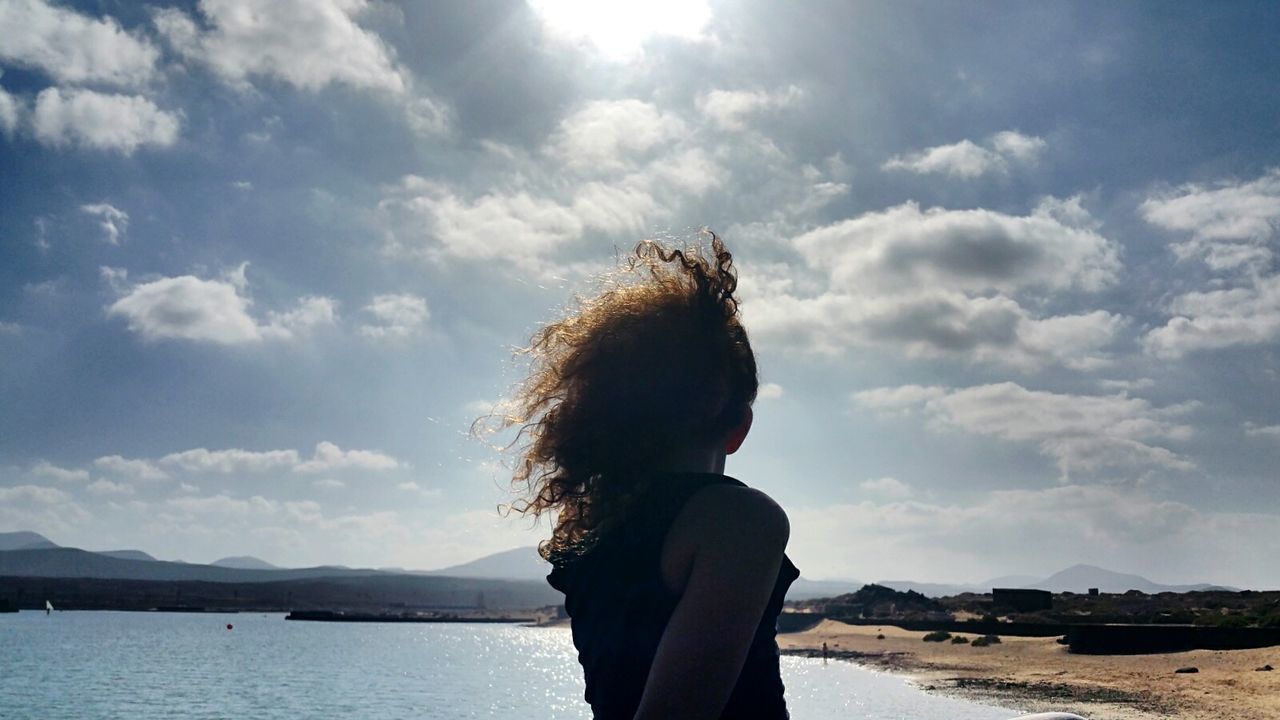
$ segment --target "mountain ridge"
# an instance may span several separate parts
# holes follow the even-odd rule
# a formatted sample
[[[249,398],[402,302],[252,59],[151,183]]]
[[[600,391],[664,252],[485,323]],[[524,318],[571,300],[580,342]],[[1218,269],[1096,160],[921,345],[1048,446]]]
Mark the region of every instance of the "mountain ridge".
[[[232,556],[221,558],[210,563],[211,566],[245,570],[277,570],[286,569],[279,566],[253,556],[245,555],[241,556]]]
[[[152,580],[200,580],[214,582],[260,582],[307,578],[412,575],[517,581],[544,581],[550,568],[532,545],[493,553],[462,563],[432,570],[405,570],[400,568],[356,569],[331,564],[306,568],[284,568],[252,556],[231,556],[206,564],[159,560],[142,550],[91,551],[60,546],[35,531],[0,532],[0,575],[43,577],[69,577]],[[1121,593],[1135,589],[1148,594],[1213,590],[1238,591],[1232,587],[1207,583],[1164,585],[1135,574],[1122,573],[1087,564],[1077,564],[1044,578],[1021,575],[1000,576],[979,584],[928,583],[904,580],[876,582],[898,591],[914,590],[930,597],[990,592],[993,587],[1016,587],[1082,593],[1094,587],[1105,593]],[[801,577],[792,586],[787,599],[800,600],[851,593],[863,585],[855,580],[813,580]]]

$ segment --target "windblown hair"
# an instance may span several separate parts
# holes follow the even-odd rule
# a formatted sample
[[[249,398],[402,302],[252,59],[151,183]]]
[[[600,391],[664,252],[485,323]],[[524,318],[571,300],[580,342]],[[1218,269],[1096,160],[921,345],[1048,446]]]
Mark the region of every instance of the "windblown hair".
[[[502,425],[521,427],[513,486],[521,498],[510,504],[512,510],[537,517],[547,512],[555,516],[553,536],[539,546],[543,557],[554,562],[580,555],[611,527],[620,523],[661,462],[682,450],[724,440],[743,420],[758,391],[757,362],[740,319],[732,257],[719,237],[710,232],[710,255],[699,249],[670,249],[652,240],[643,241],[597,297],[578,300],[572,313],[538,330],[525,352],[532,358],[532,372],[518,389]]]

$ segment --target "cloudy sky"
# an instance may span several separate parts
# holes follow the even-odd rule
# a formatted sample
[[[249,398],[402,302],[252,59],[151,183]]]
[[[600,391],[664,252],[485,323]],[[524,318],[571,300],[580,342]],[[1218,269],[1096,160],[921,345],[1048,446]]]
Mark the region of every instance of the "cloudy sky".
[[[1280,587],[1280,260],[1280,18],[1271,4],[718,2],[412,2],[309,0],[164,2],[0,0],[0,530],[35,529],[60,543],[99,549],[130,547],[195,562],[248,553],[282,564],[436,567],[540,540],[548,530],[497,516],[505,495],[500,457],[466,432],[520,377],[510,350],[642,236],[688,237],[704,224],[724,234],[740,265],[746,317],[767,383],[752,438],[728,471],[775,496],[792,515],[791,556],[808,577],[974,581],[1005,573],[1045,574],[1082,561],[1163,580]]]

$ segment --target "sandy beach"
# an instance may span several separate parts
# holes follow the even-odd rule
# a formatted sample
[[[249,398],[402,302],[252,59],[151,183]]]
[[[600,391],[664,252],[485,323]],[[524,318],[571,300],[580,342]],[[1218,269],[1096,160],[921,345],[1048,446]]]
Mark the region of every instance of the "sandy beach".
[[[1280,670],[1265,673],[1254,669],[1268,664],[1280,668],[1280,647],[1229,651],[1200,650],[1167,654],[1110,656],[1071,654],[1053,639],[1002,637],[1002,643],[984,647],[962,644],[922,642],[923,634],[890,626],[852,626],[826,619],[808,631],[778,635],[778,641],[783,653],[820,655],[823,642],[827,642],[830,657],[853,661],[871,667],[905,674],[927,690],[998,703],[1028,712],[1056,710],[1074,712],[1093,720],[1145,720],[1163,718],[1194,720],[1275,720],[1280,717]],[[1183,667],[1198,667],[1198,673],[1175,673]]]

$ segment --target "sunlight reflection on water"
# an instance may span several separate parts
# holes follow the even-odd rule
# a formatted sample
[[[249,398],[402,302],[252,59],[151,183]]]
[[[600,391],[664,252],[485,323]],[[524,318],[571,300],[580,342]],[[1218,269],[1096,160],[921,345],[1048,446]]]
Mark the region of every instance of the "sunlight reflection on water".
[[[6,718],[76,719],[87,718],[325,718],[343,715],[365,718],[529,718],[533,720],[591,717],[581,699],[582,681],[568,630],[497,625],[286,623],[281,616],[94,612],[0,614],[0,715]],[[783,670],[792,714],[796,719],[863,718],[874,720],[1003,720],[1017,713],[925,694],[896,677],[841,663],[783,657]]]

